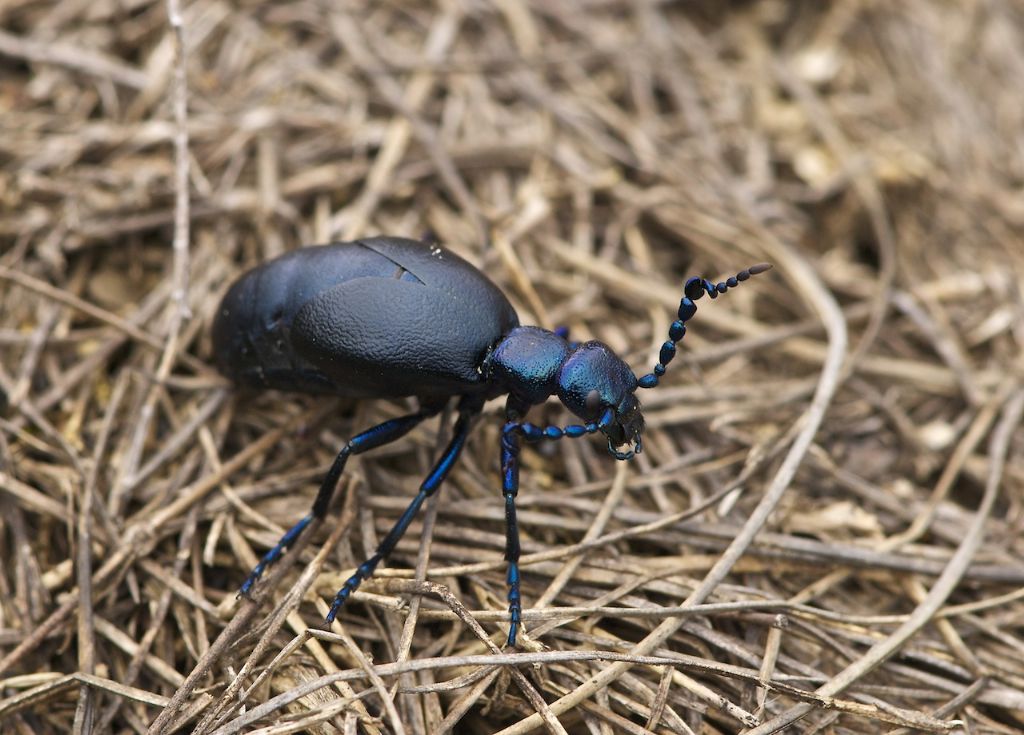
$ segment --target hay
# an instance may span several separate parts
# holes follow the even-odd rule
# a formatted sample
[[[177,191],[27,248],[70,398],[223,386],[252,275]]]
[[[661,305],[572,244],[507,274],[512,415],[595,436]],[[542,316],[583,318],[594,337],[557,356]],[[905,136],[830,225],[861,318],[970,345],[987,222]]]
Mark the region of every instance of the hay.
[[[790,725],[806,732],[1016,732],[1024,728],[1024,504],[1021,450],[1024,127],[1024,15],[1015,3],[671,3],[604,0],[570,3],[188,3],[19,1],[0,7],[0,494],[0,727],[4,733],[208,732],[527,733],[765,732]],[[718,277],[765,259],[777,268],[699,312],[664,385],[645,394],[646,451],[632,463],[613,463],[597,442],[569,441],[525,451],[520,499],[527,634],[519,651],[505,651],[503,529],[497,462],[501,404],[490,405],[445,489],[329,632],[317,629],[332,593],[400,514],[444,437],[433,422],[392,446],[349,463],[336,515],[275,567],[250,603],[234,593],[260,554],[306,511],[320,476],[347,436],[410,405],[232,393],[210,366],[209,323],[218,298],[243,268],[301,244],[380,233],[434,237],[474,261],[508,292],[524,321],[605,340],[642,372],[652,364],[688,274]],[[541,420],[566,423],[556,405],[535,412]]]

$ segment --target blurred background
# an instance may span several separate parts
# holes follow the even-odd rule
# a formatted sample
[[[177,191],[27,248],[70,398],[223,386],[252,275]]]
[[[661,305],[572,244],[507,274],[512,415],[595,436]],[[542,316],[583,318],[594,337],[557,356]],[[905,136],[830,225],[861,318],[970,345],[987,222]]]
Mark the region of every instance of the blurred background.
[[[563,733],[906,732],[1010,733],[1024,730],[1024,466],[1021,439],[1024,235],[1024,8],[1010,0],[685,3],[650,0],[229,3],[132,0],[4,0],[0,8],[0,732],[194,732]],[[720,279],[761,260],[776,268],[713,303],[705,299],[662,386],[641,396],[648,425],[644,453],[628,464],[613,462],[599,441],[562,442],[524,450],[521,497],[528,668],[492,652],[506,636],[503,510],[497,464],[502,405],[490,404],[441,496],[325,637],[310,638],[334,592],[402,512],[446,433],[434,423],[348,466],[336,523],[325,524],[259,592],[260,607],[234,600],[236,589],[260,555],[308,509],[321,475],[347,437],[410,406],[232,391],[211,367],[208,328],[219,297],[243,269],[298,246],[379,234],[435,239],[478,265],[513,300],[522,321],[606,341],[642,375],[653,365],[688,275]],[[530,414],[535,422],[571,422],[555,403]]]

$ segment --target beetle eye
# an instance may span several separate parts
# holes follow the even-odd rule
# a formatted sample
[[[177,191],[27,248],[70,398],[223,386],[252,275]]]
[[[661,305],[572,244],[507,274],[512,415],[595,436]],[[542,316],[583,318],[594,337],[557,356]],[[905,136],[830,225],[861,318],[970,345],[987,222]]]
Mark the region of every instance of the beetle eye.
[[[601,397],[599,391],[596,389],[592,389],[587,395],[585,399],[585,407],[588,412],[595,415],[601,407]]]

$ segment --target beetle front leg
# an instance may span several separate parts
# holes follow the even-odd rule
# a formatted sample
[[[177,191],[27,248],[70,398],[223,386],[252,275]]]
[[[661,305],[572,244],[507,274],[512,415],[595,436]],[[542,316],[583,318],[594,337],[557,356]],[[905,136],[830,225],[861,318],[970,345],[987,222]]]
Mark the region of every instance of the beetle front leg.
[[[531,443],[546,439],[556,440],[563,437],[576,438],[595,433],[613,421],[615,413],[610,409],[606,410],[599,421],[580,425],[570,425],[565,427],[549,426],[543,427],[515,420],[523,412],[522,407],[510,400],[506,412],[507,421],[503,428],[501,440],[501,459],[503,494],[505,500],[506,542],[505,558],[508,564],[507,579],[510,624],[507,642],[510,647],[514,647],[522,619],[522,610],[519,562],[521,551],[515,501],[519,487],[519,456],[522,438]]]
[[[433,406],[424,406],[418,412],[386,421],[355,436],[338,453],[322,483],[310,512],[283,535],[276,545],[265,554],[239,589],[238,596],[246,596],[268,567],[278,561],[287,549],[291,547],[313,520],[322,520],[325,516],[335,489],[349,457],[385,445],[402,437],[427,418],[438,413],[440,408]]]
[[[505,558],[507,563],[507,582],[510,623],[507,644],[511,647],[515,647],[518,629],[521,623],[521,599],[519,561],[521,553],[515,501],[519,486],[519,466],[520,438],[518,433],[522,425],[515,422],[507,422],[503,430],[501,440],[501,460],[503,491],[505,502],[506,542]]]

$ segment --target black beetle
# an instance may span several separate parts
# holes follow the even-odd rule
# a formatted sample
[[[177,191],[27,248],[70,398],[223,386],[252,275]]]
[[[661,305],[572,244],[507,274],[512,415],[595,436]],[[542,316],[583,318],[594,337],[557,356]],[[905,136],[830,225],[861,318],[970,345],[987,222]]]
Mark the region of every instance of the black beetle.
[[[240,589],[245,595],[269,565],[275,562],[313,520],[323,518],[348,457],[396,440],[427,418],[439,413],[451,397],[459,396],[454,436],[413,500],[370,558],[363,562],[335,596],[326,620],[331,623],[348,597],[392,551],[424,501],[438,489],[462,451],[473,420],[487,400],[508,393],[501,443],[502,486],[505,500],[507,580],[510,621],[508,644],[515,645],[521,614],[518,529],[516,519],[520,443],[601,433],[607,437],[609,453],[623,461],[640,451],[644,422],[635,390],[656,387],[696,311],[695,301],[706,293],[712,298],[771,266],[760,263],[717,285],[700,278],[688,279],[675,321],[652,372],[638,379],[626,363],[601,342],[570,343],[566,332],[519,325],[517,314],[503,293],[477,269],[449,250],[404,238],[377,237],[292,251],[246,272],[227,292],[215,316],[212,335],[216,363],[223,374],[242,386],[366,398],[418,397],[420,410],[385,422],[354,436],[340,451],[321,484],[310,513],[284,535],[262,559]],[[555,394],[583,424],[540,427],[522,420],[529,409]]]

